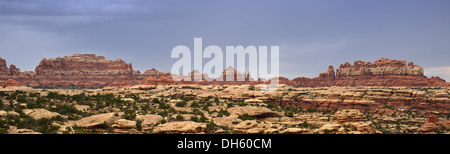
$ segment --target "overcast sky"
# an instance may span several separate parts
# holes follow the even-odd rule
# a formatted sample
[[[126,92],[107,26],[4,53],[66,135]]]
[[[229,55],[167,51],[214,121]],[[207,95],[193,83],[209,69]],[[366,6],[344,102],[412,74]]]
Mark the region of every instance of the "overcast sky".
[[[0,57],[5,58],[8,64],[14,64],[23,71],[33,71],[42,58],[51,58],[71,55],[75,53],[93,53],[113,60],[119,58],[132,63],[135,70],[143,71],[152,68],[167,72],[177,60],[169,58],[172,48],[178,45],[187,45],[193,50],[193,38],[198,37],[203,38],[203,46],[216,45],[225,49],[225,45],[261,46],[280,45],[280,75],[292,78],[300,76],[315,77],[332,65],[336,68],[346,61],[352,62],[359,60],[372,62],[382,57],[410,61],[425,68],[426,76],[440,76],[450,82],[450,0],[444,0],[338,0],[280,0],[276,1],[254,0],[229,0],[225,1],[203,0],[163,0],[159,1],[143,0],[0,0]]]

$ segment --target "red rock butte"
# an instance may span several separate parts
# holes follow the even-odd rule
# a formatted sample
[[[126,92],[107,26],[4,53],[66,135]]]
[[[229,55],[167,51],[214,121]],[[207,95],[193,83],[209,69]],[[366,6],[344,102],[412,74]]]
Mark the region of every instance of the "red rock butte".
[[[353,65],[348,62],[342,63],[335,73],[333,66],[330,65],[326,73],[320,73],[319,77],[311,79],[307,78],[295,78],[288,84],[296,86],[312,86],[310,87],[319,86],[385,86],[389,87],[394,86],[422,87],[433,86],[449,86],[449,83],[438,77],[434,77],[428,78],[424,76],[424,69],[412,62],[407,63],[403,60],[391,60],[386,58],[382,58],[372,62],[374,63],[359,61],[355,61]]]
[[[202,75],[202,81],[185,81],[175,82],[170,73],[160,72],[153,68],[142,73],[138,71],[133,70],[132,64],[120,59],[112,60],[108,60],[103,56],[97,56],[94,54],[73,54],[75,55],[46,59],[44,57],[36,68],[34,72],[30,71],[21,72],[19,68],[11,64],[8,69],[5,59],[0,58],[0,86],[19,86],[42,87],[83,88],[89,87],[96,88],[110,86],[148,85],[165,84],[163,85],[176,84],[200,84],[205,85],[212,84],[216,85],[231,84],[255,84],[268,83],[268,80],[259,79],[256,81],[247,74],[238,72],[234,69],[230,67],[224,70],[221,77],[213,79],[204,74],[194,71],[187,75],[193,79],[195,75]],[[340,86],[384,86],[388,87],[393,86],[424,87],[449,86],[450,84],[438,77],[434,77],[428,78],[424,76],[424,69],[412,62],[407,63],[403,60],[391,60],[386,58],[382,58],[372,62],[355,61],[353,65],[347,62],[341,64],[339,68],[335,70],[333,66],[329,66],[327,71],[314,78],[299,77],[292,80],[283,77],[279,77],[279,83],[284,84],[301,87]],[[229,73],[234,70],[234,81],[223,81],[217,80],[220,78],[224,80],[224,76]],[[184,78],[187,76],[178,75],[174,77]],[[204,81],[207,78],[211,78],[211,82]],[[244,81],[237,81],[236,78],[242,78]]]

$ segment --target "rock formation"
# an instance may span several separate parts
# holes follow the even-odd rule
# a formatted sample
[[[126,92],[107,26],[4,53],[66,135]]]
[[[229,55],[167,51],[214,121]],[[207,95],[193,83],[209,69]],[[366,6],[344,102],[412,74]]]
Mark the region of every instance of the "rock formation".
[[[68,124],[68,125],[73,126],[75,126],[83,128],[90,128],[101,125],[104,125],[105,123],[109,125],[114,124],[117,119],[119,119],[119,118],[122,113],[105,113],[103,114],[99,114],[87,117],[81,119]],[[120,116],[115,116],[118,114]]]
[[[40,108],[38,109],[24,109],[23,112],[27,115],[35,119],[38,119],[45,118],[49,119],[56,116],[61,116],[61,115],[55,112],[52,112],[45,109]]]
[[[336,71],[336,79],[334,85],[337,86],[441,86],[446,84],[445,81],[439,78],[427,78],[423,76],[424,72],[423,68],[411,62],[407,65],[405,60],[391,60],[386,58],[382,58],[377,60],[372,63],[368,62],[356,61],[353,66],[347,62],[339,67]]]
[[[119,87],[123,86],[142,85],[164,85],[187,84],[210,85],[217,85],[268,84],[270,80],[262,79],[254,80],[249,73],[243,73],[229,67],[222,71],[222,75],[215,79],[210,77],[195,70],[185,76],[181,74],[172,76],[171,73],[160,72],[154,68],[147,70],[143,73],[132,69],[132,64],[119,59],[113,60],[108,60],[104,57],[93,54],[73,54],[75,55],[47,59],[45,58],[39,63],[34,72],[27,71],[23,72],[12,63],[8,69],[5,59],[0,58],[0,86],[16,86],[45,87],[63,87],[67,88],[98,87],[115,86]],[[310,78],[300,77],[290,80],[281,76],[277,79],[279,83],[299,87],[317,87],[340,86],[406,86],[410,87],[449,86],[450,84],[438,77],[434,77],[428,78],[424,76],[424,69],[412,62],[407,63],[403,60],[391,60],[386,58],[382,58],[372,62],[355,61],[353,65],[348,62],[341,64],[339,68],[335,70],[333,66],[329,66],[326,72],[320,73],[318,77],[314,78]],[[194,76],[199,76],[202,80],[193,82]],[[226,75],[231,75],[232,81],[226,80]],[[191,81],[184,80],[190,77]]]
[[[430,115],[427,123],[423,124],[421,128],[420,129],[422,134],[436,134],[436,130],[443,125],[442,122],[441,122],[438,120],[436,115]]]
[[[133,71],[131,62],[127,64],[122,59],[108,60],[103,56],[97,56],[94,54],[73,54],[75,55],[46,59],[47,58],[42,59],[38,66],[35,68],[35,72],[26,71],[22,73],[16,66],[11,64],[9,68],[7,66],[5,60],[0,58],[0,86],[20,86],[24,85],[32,87],[57,87],[74,88],[91,87],[95,88],[109,86],[126,86],[139,84],[148,77],[152,77],[163,82],[172,82],[168,79],[169,73],[160,72],[155,69],[148,70],[142,74],[138,71]]]
[[[44,58],[36,68],[34,79],[37,84],[33,86],[48,87],[102,87],[114,84],[120,84],[122,80],[129,83],[127,84],[133,84],[133,78],[132,74],[133,72],[131,63],[127,65],[122,59],[111,60],[107,60],[102,56],[97,56],[93,54],[73,54],[75,55],[48,59]]]
[[[0,86],[20,86],[27,85],[23,83],[27,83],[31,81],[31,73],[29,72],[21,72],[19,68],[16,68],[16,66],[12,64],[11,64],[9,68],[7,66],[6,60],[0,58]]]
[[[428,78],[424,76],[424,69],[412,62],[407,63],[403,60],[391,60],[386,58],[382,58],[373,62],[373,63],[356,60],[352,66],[348,61],[340,65],[335,74],[334,69],[331,65],[326,73],[320,73],[319,77],[311,79],[302,77],[293,79],[294,83],[291,85],[304,87],[325,86],[407,86],[411,87],[432,86],[448,86],[449,84],[444,80],[438,77],[434,77]]]
[[[174,121],[176,122],[171,122],[160,125],[159,125],[154,129],[154,133],[157,134],[183,134],[181,133],[193,134],[197,133],[204,132],[206,128],[206,124],[204,123],[199,123],[191,121]]]

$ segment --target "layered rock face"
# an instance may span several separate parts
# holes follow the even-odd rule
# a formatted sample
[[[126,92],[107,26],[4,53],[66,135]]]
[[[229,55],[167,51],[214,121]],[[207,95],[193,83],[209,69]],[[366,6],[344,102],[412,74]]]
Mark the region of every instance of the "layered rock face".
[[[48,59],[44,58],[36,68],[35,70],[34,81],[29,85],[35,87],[102,87],[110,85],[133,84],[133,72],[131,62],[129,65],[120,59],[112,60],[108,60],[101,56],[97,56],[94,54],[73,54],[75,55]]]
[[[165,78],[169,77],[171,75],[170,73],[162,72],[159,71],[154,68],[147,70],[142,74],[138,71],[134,71],[133,76],[137,83],[140,83],[144,85],[152,85],[156,83],[152,81],[155,80],[156,82],[156,79]]]
[[[424,69],[412,62],[407,63],[403,60],[392,60],[385,58],[381,58],[372,63],[370,62],[357,61],[352,65],[346,61],[345,64],[341,64],[339,68],[334,73],[334,69],[331,65],[325,73],[321,73],[318,77],[311,79],[302,77],[293,79],[293,83],[291,85],[304,87],[325,86],[409,86],[413,87],[428,86],[448,86],[448,83],[444,80],[438,77],[434,77],[428,78],[424,76]]]
[[[23,86],[22,82],[23,83],[30,82],[31,80],[31,72],[21,72],[19,68],[16,68],[16,66],[12,64],[11,64],[9,68],[7,66],[6,60],[0,58],[0,86]]]
[[[330,86],[334,85],[335,77],[336,79],[334,68],[332,65],[330,65],[327,71],[319,74],[319,77],[314,78],[310,79],[311,78],[300,77],[293,79],[291,83],[288,83],[288,85],[303,87],[307,87],[326,86]]]
[[[17,75],[19,75],[23,72],[20,72],[20,69],[16,68],[16,66],[12,64],[11,64],[9,68],[7,66],[6,60],[5,60],[1,58],[0,59],[0,76],[3,77],[7,77]]]
[[[160,72],[155,69],[147,70],[143,73],[132,69],[132,64],[119,59],[113,60],[108,60],[104,57],[93,54],[73,54],[75,55],[47,59],[43,59],[33,72],[28,71],[22,72],[16,66],[11,64],[8,68],[5,60],[0,58],[0,86],[20,86],[22,85],[34,87],[94,87],[117,86],[127,86],[139,84],[144,85],[164,85],[187,84],[210,85],[216,85],[269,84],[269,80],[260,79],[256,80],[250,77],[249,73],[242,73],[230,67],[222,71],[222,76],[214,79],[205,74],[194,71],[185,76],[183,74],[172,76],[171,73]],[[314,78],[309,78],[301,77],[290,80],[281,76],[277,79],[279,83],[299,87],[317,87],[340,86],[406,86],[410,87],[441,86],[449,86],[450,84],[438,77],[434,77],[428,78],[422,75],[425,73],[423,68],[411,62],[407,63],[403,60],[391,60],[386,58],[382,58],[373,62],[356,61],[353,65],[347,62],[335,70],[333,66],[329,66],[326,72],[320,73],[318,77]],[[199,76],[203,79],[200,81],[193,81],[195,76]],[[179,81],[173,79],[185,79],[190,77],[191,81],[183,80]],[[228,74],[233,79],[230,81],[225,78]]]
[[[75,54],[73,55],[48,59],[44,58],[35,69],[35,72],[28,71],[22,72],[16,66],[11,64],[9,68],[7,66],[5,60],[0,58],[0,86],[19,86],[42,87],[63,87],[67,88],[76,87],[90,87],[95,88],[109,86],[128,86],[143,83],[147,84],[152,82],[153,77],[155,81],[159,79],[162,83],[167,82],[167,84],[173,83],[169,73],[160,72],[155,69],[147,70],[143,73],[141,73],[132,69],[132,64],[119,59],[113,60],[108,60],[103,56],[97,56],[94,54]]]
[[[386,58],[382,58],[371,63],[369,62],[356,61],[353,66],[347,62],[339,67],[336,71],[336,79],[334,85],[337,86],[443,86],[446,84],[445,81],[439,78],[427,78],[423,76],[424,72],[423,68],[410,62],[406,65],[406,61],[400,60],[391,60]]]

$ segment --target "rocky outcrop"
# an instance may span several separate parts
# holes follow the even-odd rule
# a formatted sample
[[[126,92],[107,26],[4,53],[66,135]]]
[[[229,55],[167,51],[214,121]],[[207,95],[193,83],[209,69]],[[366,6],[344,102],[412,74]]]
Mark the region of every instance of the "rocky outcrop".
[[[292,80],[294,82],[289,84],[286,85],[292,85],[302,87],[307,87],[326,86],[330,86],[334,85],[335,77],[336,79],[334,68],[332,65],[330,65],[327,71],[319,74],[319,77],[313,78],[312,79],[303,77],[296,78]]]
[[[448,86],[449,84],[444,80],[438,77],[434,77],[428,78],[424,76],[424,69],[412,62],[407,63],[403,60],[391,60],[386,58],[382,58],[372,62],[355,61],[352,66],[348,61],[341,65],[334,73],[334,69],[331,65],[325,73],[320,73],[319,77],[313,78],[311,79],[302,77],[293,79],[293,83],[289,85],[307,87],[322,86],[408,86],[412,87],[431,86]]]
[[[364,133],[373,134],[378,132],[376,130],[370,121],[367,121],[366,116],[358,110],[356,109],[347,109],[345,110],[337,111],[334,116],[335,121],[339,123],[340,125],[344,126],[344,125],[348,127],[351,131],[356,131],[359,133]],[[328,125],[328,127],[321,126],[323,127],[320,129],[326,129],[334,131],[335,131],[340,127],[336,127],[336,125]]]
[[[129,65],[120,59],[112,60],[108,60],[101,56],[97,56],[94,54],[73,54],[75,55],[48,59],[44,58],[36,68],[34,79],[36,82],[38,87],[101,87],[113,85],[119,85],[124,84],[121,82],[126,82],[126,84],[133,84],[133,78],[132,74],[133,72],[131,62]]]
[[[117,120],[113,125],[110,126],[113,128],[125,129],[129,129],[136,128],[136,124],[137,122],[135,121],[123,119],[121,119]]]
[[[228,112],[233,115],[241,115],[248,114],[248,115],[259,119],[263,118],[272,117],[276,117],[280,116],[279,114],[267,108],[259,107],[246,106],[242,107],[241,106],[237,107],[233,107],[228,109]]]
[[[150,85],[154,85],[156,82],[156,80],[163,78],[166,80],[168,80],[166,79],[172,75],[170,73],[162,72],[159,71],[154,68],[147,70],[143,73],[141,73],[138,71],[134,71],[133,73],[133,77],[137,84]],[[159,84],[163,84],[165,83],[161,83]],[[172,84],[171,82],[170,84]]]
[[[52,112],[45,109],[24,109],[23,111],[26,115],[30,116],[34,119],[38,119],[45,118],[49,119],[56,116],[61,116],[61,115],[55,112]]]
[[[14,79],[7,79],[5,83],[5,81],[0,81],[0,86],[5,87],[12,87],[23,86],[22,84]]]
[[[191,134],[204,133],[206,129],[206,124],[204,123],[199,123],[191,121],[174,121],[176,122],[171,122],[159,125],[153,130],[153,133],[160,134]]]
[[[141,120],[142,121],[142,125],[144,129],[144,130],[149,127],[152,127],[160,123],[163,119],[163,117],[159,115],[139,115],[136,118],[137,120]]]
[[[159,78],[153,76],[149,76],[144,79],[140,84],[141,85],[170,85],[175,84],[175,82],[171,76],[165,75],[164,76],[160,76]]]
[[[7,66],[6,60],[0,58],[0,86],[4,87],[5,86],[22,86],[27,84],[25,83],[29,83],[32,79],[31,75],[33,74],[30,72],[21,72],[20,69],[15,66],[16,65],[11,64],[9,68]]]
[[[19,68],[16,68],[16,66],[12,64],[11,64],[9,68],[8,69],[6,61],[7,60],[0,58],[0,75],[6,75],[11,76],[16,75],[20,75],[21,73]]]
[[[365,115],[358,110],[356,109],[347,109],[345,110],[341,110],[336,112],[334,116],[335,121],[339,122],[337,123],[355,122],[366,121],[366,119]]]
[[[147,84],[152,83],[152,77],[156,81],[161,81],[161,84],[172,84],[173,82],[170,77],[170,73],[159,72],[155,69],[148,70],[144,73],[141,73],[132,69],[132,64],[119,59],[113,60],[108,60],[103,56],[97,56],[94,54],[73,54],[75,55],[46,59],[47,58],[42,59],[38,66],[35,68],[35,72],[26,71],[22,73],[16,66],[11,64],[9,68],[7,66],[5,60],[0,58],[0,86],[21,86],[23,85],[33,87],[54,87],[77,88],[90,87],[94,88],[110,86],[126,86],[135,85],[140,83]]]
[[[438,120],[436,115],[432,114],[434,115],[430,115],[428,119],[428,122],[422,125],[422,127],[420,129],[421,133],[424,134],[436,134],[436,132],[439,128],[440,127],[445,127],[445,125],[443,125],[443,123]]]
[[[339,86],[444,86],[446,85],[445,81],[439,78],[427,78],[423,76],[424,72],[423,68],[411,62],[410,61],[407,65],[405,60],[391,60],[386,58],[382,58],[377,60],[372,63],[368,62],[356,61],[353,66],[347,62],[339,67],[336,71],[336,80],[334,85]]]
[[[258,122],[255,120],[245,120],[234,126],[233,131],[233,133],[240,134],[260,134],[264,133],[265,130],[270,128],[270,125],[266,124],[262,122]]]
[[[270,80],[262,79],[254,80],[249,73],[242,73],[231,67],[227,67],[219,78],[212,78],[195,70],[185,76],[181,74],[177,75],[171,75],[171,73],[160,72],[154,68],[147,70],[143,73],[132,69],[132,64],[119,59],[113,60],[108,60],[104,57],[93,54],[73,54],[75,55],[47,59],[43,59],[33,72],[28,71],[22,72],[16,66],[11,64],[8,69],[5,59],[0,58],[0,86],[19,86],[23,85],[33,87],[63,87],[67,88],[98,87],[114,86],[118,87],[136,85],[174,85],[179,84],[218,85],[269,84]],[[450,84],[438,77],[434,77],[428,78],[424,76],[424,69],[412,62],[407,63],[403,60],[391,60],[386,58],[382,58],[372,62],[355,61],[353,65],[348,62],[341,64],[339,68],[335,70],[333,66],[329,66],[326,72],[320,73],[318,77],[310,78],[300,77],[290,80],[281,76],[271,80],[278,80],[279,83],[293,86],[302,87],[349,86],[406,86],[410,87],[449,86]],[[201,81],[194,81],[195,76],[201,77]],[[225,76],[230,76],[232,80],[227,80]],[[190,77],[191,81],[186,80]]]
[[[103,113],[105,114],[100,114],[91,116],[89,117],[83,118],[79,120],[72,123],[71,124],[72,126],[76,126],[82,128],[89,128],[103,125],[105,124],[110,125],[114,123],[115,123],[116,119],[119,119],[120,115],[116,116],[117,113]]]

